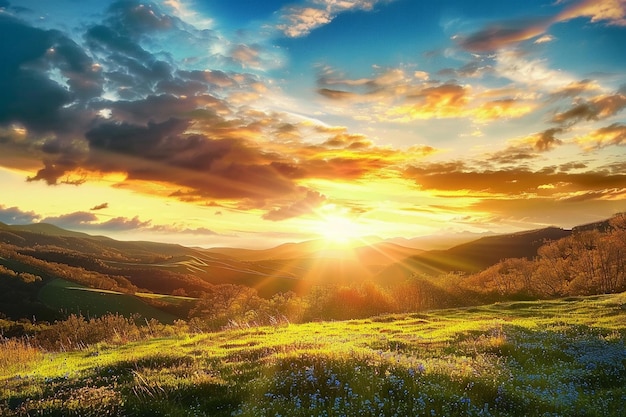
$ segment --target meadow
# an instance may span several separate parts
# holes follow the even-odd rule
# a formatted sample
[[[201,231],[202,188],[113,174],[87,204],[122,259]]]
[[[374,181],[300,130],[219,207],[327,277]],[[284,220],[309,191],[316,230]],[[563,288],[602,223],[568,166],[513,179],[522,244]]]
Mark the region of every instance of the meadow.
[[[156,337],[130,342],[84,344],[80,349],[68,351],[42,351],[26,339],[6,339],[0,346],[0,415],[13,416],[373,416],[623,416],[626,412],[626,292],[621,294],[563,298],[558,300],[497,303],[485,306],[377,316],[368,319],[254,327],[231,325],[231,329],[208,333],[197,332],[181,321]]]
[[[68,314],[82,314],[86,316],[101,316],[108,313],[117,313],[127,316],[138,314],[147,319],[156,319],[164,323],[173,323],[176,317],[142,302],[140,298],[143,294],[126,294],[115,291],[89,288],[63,279],[57,278],[47,283],[38,293],[38,298],[48,306],[59,311],[64,311]],[[176,297],[169,297],[152,294],[145,294],[146,297],[155,298],[160,297],[169,300]],[[82,292],[77,297],[77,291]]]

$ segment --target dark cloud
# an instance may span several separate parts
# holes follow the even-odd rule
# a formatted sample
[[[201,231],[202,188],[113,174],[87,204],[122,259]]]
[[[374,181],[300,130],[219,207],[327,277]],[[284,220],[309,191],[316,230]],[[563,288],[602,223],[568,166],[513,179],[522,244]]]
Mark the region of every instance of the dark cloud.
[[[0,70],[0,124],[21,123],[29,129],[43,132],[54,130],[61,108],[72,101],[71,94],[61,86],[47,77],[44,72],[46,51],[53,46],[59,35],[55,32],[32,28],[13,18],[0,14],[0,38],[12,41],[0,43],[0,55],[3,61]]]
[[[133,155],[143,156],[149,159],[165,159],[178,149],[173,149],[179,144],[185,147],[182,141],[177,140],[180,136],[189,126],[189,121],[172,118],[162,123],[150,122],[146,125],[136,125],[125,122],[111,122],[103,123],[89,131],[85,135],[91,147]]]
[[[579,81],[573,82],[564,87],[559,89],[551,94],[551,98],[556,99],[571,97],[575,97],[585,93],[600,90],[600,87],[594,80],[586,79]]]
[[[462,48],[472,52],[490,52],[534,38],[544,33],[553,21],[549,18],[535,18],[533,19],[519,20],[496,23],[467,36],[457,36],[457,41]]]
[[[568,110],[564,112],[556,114],[552,120],[554,123],[567,124],[572,124],[581,121],[590,121],[603,119],[614,115],[626,108],[626,94],[620,92],[610,95],[604,95],[598,96],[590,100],[580,102]]]
[[[89,209],[92,211],[107,209],[109,207],[108,203],[104,202],[106,203],[99,204]]]
[[[109,8],[108,11],[109,16],[106,22],[117,31],[126,35],[134,37],[139,37],[147,33],[158,31],[165,31],[170,30],[181,23],[177,18],[164,14],[160,10],[154,3],[122,0],[114,2]]]
[[[37,221],[42,217],[32,211],[25,212],[21,210],[17,207],[7,207],[3,205],[0,205],[0,222],[8,224],[29,224]]]
[[[537,152],[530,146],[511,146],[503,150],[490,154],[487,159],[488,161],[497,163],[498,164],[512,164],[517,165],[522,162],[530,160],[535,159],[539,156]]]
[[[480,77],[490,73],[494,71],[493,67],[489,64],[486,63],[481,60],[476,60],[468,63],[457,69],[453,68],[445,68],[437,72],[437,74],[443,77],[447,77],[454,78],[459,77],[463,78],[470,77]]]
[[[216,39],[211,31],[199,31],[176,18],[163,13],[155,4],[120,0],[112,4],[101,20],[82,28],[82,38],[71,39],[69,34],[35,28],[18,19],[0,14],[0,38],[15,41],[0,43],[0,92],[0,126],[3,130],[0,144],[41,162],[40,169],[27,181],[44,181],[48,184],[82,184],[89,176],[111,173],[126,175],[124,184],[141,188],[142,181],[154,181],[170,188],[164,192],[185,201],[200,202],[215,199],[235,199],[237,204],[267,211],[266,216],[271,220],[306,212],[306,206],[318,203],[322,197],[310,190],[304,193],[297,182],[307,178],[356,179],[398,163],[404,153],[396,150],[377,148],[365,135],[351,134],[344,128],[317,131],[315,126],[286,120],[284,115],[256,110],[248,104],[267,89],[258,76],[231,69],[260,64],[265,52],[259,45],[238,43],[221,45],[236,65],[223,70],[181,70],[179,51],[152,52],[161,39],[182,39],[187,48],[207,51]],[[149,223],[137,219],[117,218],[101,224],[93,213],[79,212],[48,219],[62,226],[119,230],[132,227],[147,228]],[[360,98],[393,97],[397,86],[404,76],[401,70],[388,70],[363,83]],[[411,101],[431,102],[438,96],[455,103],[454,86],[422,84],[411,90]],[[319,143],[303,142],[312,131]],[[14,125],[25,132],[22,136],[12,133]],[[434,150],[424,147],[421,156]],[[93,207],[91,211],[107,208],[101,205]],[[346,82],[354,88],[360,82]]]
[[[357,94],[350,92],[343,91],[330,89],[326,88],[321,88],[317,90],[319,94],[327,98],[337,100],[345,100],[357,98],[358,96]]]
[[[0,124],[19,123],[31,131],[42,134],[53,133],[60,135],[76,130],[82,111],[76,103],[98,96],[102,93],[103,78],[94,62],[76,43],[58,31],[33,28],[21,21],[5,15],[0,15],[0,38],[12,41],[0,43],[0,54],[2,61],[0,68]],[[50,79],[50,71],[58,70],[61,75],[66,78],[66,87]]]
[[[583,169],[587,168],[587,164],[583,162],[577,162],[573,161],[573,162],[564,163],[559,166],[559,170],[563,172],[570,172],[568,171]]]
[[[187,187],[196,195],[219,198],[252,198],[261,199],[289,194],[295,190],[295,185],[271,165],[273,156],[243,140],[233,139],[210,139],[203,135],[183,133],[189,125],[189,120],[171,119],[161,123],[149,123],[145,125],[135,125],[124,122],[120,123],[104,123],[85,134],[93,151],[104,151],[131,156],[133,160],[117,159],[100,153],[85,163],[89,168],[107,172],[126,172],[129,179],[153,180],[167,182]],[[141,160],[156,162],[157,164],[140,163]]]
[[[555,135],[559,133],[562,133],[563,129],[557,128],[551,128],[544,131],[537,135],[537,139],[533,145],[533,146],[536,151],[543,152],[551,150],[556,146],[561,145],[562,141],[556,138]]]
[[[79,185],[85,182],[85,178],[72,176],[70,173],[80,167],[76,161],[62,157],[56,160],[43,160],[44,166],[45,167],[37,171],[36,176],[28,177],[26,181],[44,181],[49,185],[65,184],[74,185]]]
[[[123,100],[102,102],[98,104],[98,108],[105,108],[110,109],[115,119],[136,123],[162,122],[174,117],[189,118],[195,110],[202,109],[204,118],[210,115],[211,119],[223,122],[222,118],[216,115],[217,112],[224,113],[228,113],[228,107],[223,101],[209,95],[197,95],[178,97],[168,94],[150,95],[144,98],[135,100]]]

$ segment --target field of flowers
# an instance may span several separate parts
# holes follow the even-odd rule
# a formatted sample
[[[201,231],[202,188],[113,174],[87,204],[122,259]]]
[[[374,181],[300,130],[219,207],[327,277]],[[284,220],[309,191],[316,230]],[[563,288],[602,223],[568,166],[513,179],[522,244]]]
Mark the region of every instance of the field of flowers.
[[[96,344],[74,352],[37,352],[25,342],[5,341],[0,348],[0,416],[199,416],[626,416],[626,293],[535,302],[503,303],[479,307],[374,317],[370,319],[239,329],[204,334],[180,333],[175,336],[121,345]]]

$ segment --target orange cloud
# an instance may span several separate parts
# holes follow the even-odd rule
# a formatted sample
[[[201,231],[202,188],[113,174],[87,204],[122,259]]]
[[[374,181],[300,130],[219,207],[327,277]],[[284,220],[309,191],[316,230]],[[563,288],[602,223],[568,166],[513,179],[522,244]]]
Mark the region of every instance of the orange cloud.
[[[541,18],[532,20],[511,21],[493,24],[488,27],[468,36],[457,36],[456,39],[460,46],[469,51],[476,52],[487,52],[497,50],[508,46],[514,44],[541,36],[549,27],[552,23],[552,19]]]
[[[414,180],[421,189],[426,190],[452,192],[463,190],[476,194],[491,194],[498,196],[553,195],[555,190],[545,188],[545,184],[559,184],[559,192],[564,196],[572,193],[594,191],[617,188],[626,188],[626,175],[601,171],[591,171],[575,173],[560,170],[556,167],[548,167],[535,171],[523,168],[516,168],[493,170],[479,170],[472,168],[461,162],[453,162],[442,164],[430,164],[412,165],[403,172],[405,178]]]
[[[590,121],[603,119],[614,115],[626,108],[626,95],[620,92],[610,95],[600,95],[588,101],[584,101],[579,103],[570,109],[554,116],[552,120],[553,122],[562,124],[575,123],[582,120]]]
[[[420,72],[409,74],[400,69],[388,69],[373,77],[354,80],[338,77],[330,69],[326,68],[323,75],[319,77],[318,82],[322,86],[318,90],[319,94],[340,104],[345,103],[369,106],[368,112],[373,118],[386,121],[405,122],[422,119],[460,118],[466,117],[481,121],[505,118],[516,118],[532,112],[537,106],[530,100],[517,97],[524,96],[522,92],[514,88],[498,89],[487,89],[476,93],[468,86],[459,84],[455,82],[443,83],[431,81]]]
[[[409,120],[439,118],[457,117],[463,114],[468,101],[466,88],[455,84],[444,84],[436,87],[429,87],[406,97],[408,103],[398,106],[393,107],[387,111],[386,116],[393,120],[405,121]]]
[[[613,145],[626,145],[626,124],[615,123],[611,125],[594,131],[586,135],[578,137],[574,140],[587,151],[602,148]]]
[[[626,26],[626,0],[583,0],[568,6],[554,17],[548,18],[543,17],[523,20],[499,22],[490,24],[489,26],[469,35],[458,35],[453,37],[461,47],[469,51],[482,53],[494,51],[537,38],[534,43],[543,43],[555,39],[550,35],[544,33],[554,24],[582,17],[590,18],[592,23],[605,22],[609,25]]]
[[[392,1],[390,0],[317,0],[311,3],[315,7],[289,6],[281,10],[280,23],[275,26],[279,30],[287,37],[299,37],[307,35],[313,30],[329,23],[339,14],[346,11],[355,10],[372,10],[375,5],[382,1]]]
[[[510,98],[506,98],[492,101],[482,104],[473,111],[472,114],[476,119],[483,120],[491,120],[505,118],[517,118],[529,113],[535,109],[537,106],[530,102],[518,100]]]
[[[583,0],[567,8],[554,19],[555,23],[581,17],[587,17],[591,18],[591,22],[606,22],[610,25],[621,26],[626,26],[626,1],[622,0]]]

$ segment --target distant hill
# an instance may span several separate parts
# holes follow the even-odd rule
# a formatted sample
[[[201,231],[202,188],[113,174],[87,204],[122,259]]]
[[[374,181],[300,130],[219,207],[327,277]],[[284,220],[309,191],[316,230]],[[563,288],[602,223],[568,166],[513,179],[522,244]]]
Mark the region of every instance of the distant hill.
[[[163,258],[187,254],[192,250],[180,245],[137,241],[133,242],[119,241],[103,236],[94,236],[84,233],[69,231],[50,224],[40,223],[25,225],[7,225],[0,222],[0,243],[7,243],[21,247],[50,246],[76,251],[86,254],[96,255],[100,259],[122,259],[133,258],[140,262],[147,262],[152,261],[156,258]]]
[[[445,250],[461,244],[473,241],[483,237],[497,235],[492,232],[477,233],[469,232],[460,232],[456,233],[441,234],[422,236],[408,239],[406,238],[394,238],[385,240],[388,242],[395,243],[408,248],[415,248],[423,250]]]
[[[218,254],[245,261],[289,260],[298,259],[350,259],[365,265],[386,265],[423,252],[422,250],[404,246],[388,241],[380,241],[372,243],[357,241],[350,244],[332,244],[320,239],[297,243],[286,243],[270,249],[256,250],[233,248],[214,248],[206,249],[207,253]]]
[[[100,238],[86,234],[86,233],[70,231],[51,224],[43,223],[38,223],[22,225],[8,225],[0,222],[0,230],[2,229],[12,231],[20,231],[46,235],[49,236],[68,237],[87,238]]]
[[[547,228],[510,234],[484,237],[474,241],[455,246],[446,250],[432,250],[408,258],[386,268],[379,273],[378,277],[379,281],[395,281],[404,279],[414,274],[423,274],[435,276],[443,273],[454,272],[473,273],[478,272],[506,258],[532,258],[537,255],[538,248],[548,241],[556,240],[570,235],[572,231],[554,227]]]
[[[346,284],[371,280],[382,284],[403,281],[409,276],[423,274],[434,276],[450,272],[474,273],[495,264],[504,258],[531,258],[537,255],[537,249],[547,241],[559,239],[577,231],[597,229],[605,230],[609,222],[598,222],[568,230],[554,227],[504,235],[486,236],[445,249],[425,251],[399,244],[402,240],[388,240],[372,239],[370,243],[357,241],[350,245],[332,244],[322,240],[283,244],[270,249],[256,250],[233,248],[191,248],[180,245],[141,241],[130,242],[69,231],[49,224],[13,225],[0,224],[0,265],[16,273],[28,273],[43,277],[40,287],[55,279],[64,279],[95,288],[115,287],[122,292],[142,291],[163,294],[182,293],[196,298],[216,284],[237,284],[256,288],[260,296],[269,297],[279,292],[293,291],[302,295],[313,286],[321,284]],[[4,282],[6,297],[14,290],[27,295],[33,307],[41,308],[35,287],[24,284],[19,287],[5,275]],[[18,307],[22,301],[17,297],[13,297]],[[416,242],[410,239],[407,244]]]

